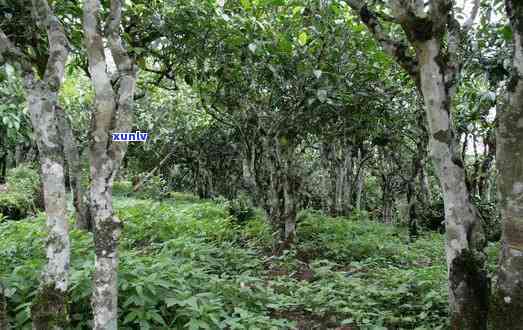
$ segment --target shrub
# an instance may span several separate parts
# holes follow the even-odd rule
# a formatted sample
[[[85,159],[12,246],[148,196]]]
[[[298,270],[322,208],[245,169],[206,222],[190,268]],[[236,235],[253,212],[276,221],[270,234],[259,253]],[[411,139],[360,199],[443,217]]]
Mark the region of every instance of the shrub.
[[[496,208],[496,203],[491,201],[490,202],[482,201],[477,197],[474,202],[480,214],[487,239],[489,241],[495,242],[501,240],[502,230],[501,218],[499,213]]]
[[[39,199],[41,194],[40,189],[40,177],[37,171],[27,165],[23,165],[9,170],[7,176],[7,192],[0,192],[0,213],[4,215],[7,218],[15,220],[21,219],[26,217],[37,209]]]
[[[199,200],[201,199],[197,196],[193,194],[186,192],[180,192],[172,191],[168,193],[168,198],[170,198],[176,202],[177,203],[195,203],[204,202],[204,200]]]
[[[149,178],[142,186],[140,190],[135,195],[144,198],[148,198],[160,200],[168,197],[169,187],[165,179],[160,176],[155,175]]]
[[[226,329],[291,329],[296,327],[292,321],[272,317],[270,306],[276,304],[277,296],[257,274],[262,273],[262,264],[253,250],[238,247],[233,243],[237,234],[223,208],[210,202],[193,205],[185,204],[175,206],[168,202],[162,203],[129,199],[122,200],[117,197],[115,203],[124,222],[119,267],[119,329],[184,329],[189,328]],[[0,223],[0,284],[7,288],[8,319],[14,329],[30,329],[30,308],[44,262],[45,221],[40,217],[29,221]],[[89,329],[89,321],[92,317],[89,300],[91,295],[94,253],[92,234],[74,229],[71,233],[72,250],[70,275],[70,313],[73,329]]]
[[[229,214],[234,218],[236,223],[240,224],[244,224],[247,220],[251,219],[256,215],[255,210],[251,200],[245,194],[241,194],[236,198],[226,202],[226,207]]]
[[[420,210],[417,210],[419,217],[419,224],[422,228],[436,231],[443,232],[444,228],[444,223],[443,225],[444,217],[444,205],[442,199],[435,199],[431,204]]]
[[[123,181],[117,181],[113,183],[112,192],[113,190],[113,195],[120,195],[124,196],[128,195],[132,193],[132,183],[129,181],[125,181],[121,180]]]

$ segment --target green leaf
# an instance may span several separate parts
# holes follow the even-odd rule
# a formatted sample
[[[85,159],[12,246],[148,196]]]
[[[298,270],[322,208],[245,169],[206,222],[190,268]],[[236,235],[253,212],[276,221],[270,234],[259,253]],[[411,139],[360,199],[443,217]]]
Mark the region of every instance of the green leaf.
[[[513,40],[512,39],[512,30],[510,25],[506,25],[499,29],[499,32],[504,40],[509,41]]]
[[[179,303],[179,300],[175,298],[171,298],[173,297],[169,298],[166,298],[165,301],[167,307],[170,307],[175,305]]]
[[[166,324],[163,318],[158,312],[154,311],[149,311],[148,314],[150,317],[152,319],[163,325],[167,325]]]
[[[302,46],[306,45],[306,44],[308,40],[308,35],[306,31],[303,31],[299,34],[298,39],[298,43]]]
[[[133,310],[129,313],[128,313],[123,322],[125,324],[129,323],[135,320],[138,316],[137,312]]]
[[[247,0],[240,0],[240,3],[243,8],[247,11],[251,10],[252,6],[251,1]]]

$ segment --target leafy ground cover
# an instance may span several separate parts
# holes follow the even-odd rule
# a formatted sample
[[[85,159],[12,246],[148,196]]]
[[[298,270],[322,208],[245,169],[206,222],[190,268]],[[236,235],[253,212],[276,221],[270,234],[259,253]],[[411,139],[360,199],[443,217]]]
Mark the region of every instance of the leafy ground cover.
[[[162,201],[134,198],[122,193],[116,199],[116,207],[124,225],[120,248],[119,287],[120,324],[122,329],[408,329],[445,329],[447,325],[446,274],[442,236],[434,233],[424,235],[414,243],[409,243],[404,230],[362,219],[330,218],[316,212],[306,211],[301,213],[298,229],[298,240],[294,249],[277,257],[271,257],[268,251],[271,240],[270,230],[258,211],[251,220],[239,223],[230,215],[228,203],[197,200],[190,195],[174,193]],[[44,260],[44,216],[24,220],[0,222],[0,279],[8,304],[8,314],[15,329],[30,329],[29,310]],[[93,269],[94,252],[91,234],[71,229],[72,248],[70,312],[73,329],[89,329],[90,312],[91,276]],[[489,252],[492,265],[496,257],[493,246]]]
[[[34,211],[38,208],[40,191],[39,193],[40,185],[38,171],[27,165],[14,168],[9,170],[7,174],[7,184],[3,185],[0,185],[0,220],[6,218],[16,220],[24,218]]]

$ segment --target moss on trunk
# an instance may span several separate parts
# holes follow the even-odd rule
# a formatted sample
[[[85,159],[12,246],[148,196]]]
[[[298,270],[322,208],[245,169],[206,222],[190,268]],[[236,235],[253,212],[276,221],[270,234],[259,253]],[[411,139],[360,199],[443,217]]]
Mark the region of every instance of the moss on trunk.
[[[512,295],[509,301],[502,293],[499,291],[492,295],[490,303],[490,316],[489,329],[518,330],[523,330],[523,291],[518,295]]]
[[[53,285],[48,284],[43,286],[39,289],[31,306],[31,312],[33,327],[33,329],[38,330],[61,329],[67,329],[67,327],[69,322],[67,304],[67,295],[54,287]]]
[[[458,301],[459,310],[451,311],[451,328],[457,330],[463,330],[468,329],[479,330],[486,329],[489,304],[490,282],[484,267],[485,260],[484,256],[475,251],[469,250],[464,250],[453,260],[449,273],[450,289]]]

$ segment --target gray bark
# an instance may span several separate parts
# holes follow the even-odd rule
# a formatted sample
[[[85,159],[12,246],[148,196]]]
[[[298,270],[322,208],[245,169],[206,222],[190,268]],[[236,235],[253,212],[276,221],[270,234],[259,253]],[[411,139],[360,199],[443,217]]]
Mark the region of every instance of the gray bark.
[[[465,175],[461,157],[459,155],[459,143],[455,138],[451,115],[452,97],[455,91],[457,77],[460,71],[459,46],[470,25],[462,28],[452,14],[452,2],[447,0],[434,0],[425,5],[425,1],[405,2],[397,0],[391,1],[392,13],[397,23],[400,24],[416,54],[416,59],[408,54],[409,45],[390,38],[381,27],[378,16],[370,10],[362,0],[348,0],[349,5],[358,12],[361,19],[381,45],[414,80],[424,99],[430,138],[429,147],[432,160],[442,187],[445,210],[446,236],[446,250],[449,286],[449,300],[451,319],[451,327],[455,329],[486,329],[486,319],[488,304],[488,281],[483,250],[486,242],[477,211],[471,202],[469,192],[465,183]],[[468,18],[467,22],[474,21]]]
[[[0,184],[5,184],[7,167],[8,152],[7,143],[7,129],[1,125],[0,126]]]
[[[210,172],[207,168],[205,162],[197,155],[196,163],[196,167],[194,172],[195,192],[199,198],[205,199],[213,197],[213,183],[212,176]]]
[[[345,145],[342,143],[323,143],[321,149],[322,163],[329,175],[330,180],[326,181],[328,194],[328,202],[326,203],[329,207],[329,213],[333,216],[349,215],[352,208],[352,199],[353,183],[352,176],[353,168],[352,149],[350,145]]]
[[[23,147],[21,144],[17,144],[15,147],[14,164],[15,167],[19,166],[22,163],[23,157],[22,151]]]
[[[387,175],[382,175],[382,183],[381,187],[382,193],[382,222],[386,224],[392,224],[394,216],[393,214],[394,210],[394,200],[393,193],[390,180],[392,179],[387,177]]]
[[[69,118],[63,109],[57,107],[56,116],[57,116],[59,133],[62,137],[63,149],[69,170],[70,181],[73,197],[73,203],[75,208],[76,226],[78,229],[87,230],[92,230],[87,192],[82,185],[82,171],[78,147],[74,136]]]
[[[242,182],[246,190],[250,195],[254,205],[261,205],[260,194],[258,190],[258,186],[256,180],[256,173],[255,169],[256,157],[256,143],[247,141],[243,143],[242,154]]]
[[[296,225],[297,205],[297,190],[299,183],[299,178],[295,170],[294,157],[295,145],[290,137],[278,136],[280,137],[263,137],[263,147],[265,155],[264,167],[269,177],[268,182],[266,202],[266,208],[269,220],[273,228],[274,235],[273,244],[273,254],[278,254],[289,247],[294,242]]]
[[[419,175],[420,176],[419,181],[420,179],[420,186],[422,194],[423,201],[425,205],[430,205],[432,202],[433,197],[432,196],[432,192],[430,188],[429,179],[428,175],[427,174],[427,170],[425,166],[425,162],[423,160]]]
[[[425,103],[425,109],[429,125],[430,140],[429,144],[430,154],[442,187],[445,212],[446,234],[446,251],[449,282],[449,301],[453,327],[457,329],[484,329],[486,325],[486,314],[488,303],[488,281],[484,266],[485,256],[483,252],[485,240],[478,213],[471,201],[465,180],[465,173],[462,160],[457,149],[451,115],[451,96],[441,65],[437,62],[442,53],[441,44],[437,39],[432,38],[416,44],[420,70],[420,83]]]
[[[496,165],[499,171],[497,186],[498,190],[499,206],[503,223],[503,239],[496,286],[491,310],[493,325],[496,329],[523,329],[523,187],[523,168],[521,160],[523,153],[523,81],[522,77],[523,69],[523,5],[522,1],[506,0],[506,7],[513,33],[512,76],[507,88],[508,96],[507,102],[497,114],[498,118]]]
[[[364,165],[362,159],[361,149],[358,149],[357,158],[357,163],[359,164],[359,168],[357,172],[356,183],[356,188],[355,207],[357,210],[361,210],[361,206],[362,194],[364,186],[365,180],[365,170]]]
[[[32,4],[37,24],[47,32],[48,42],[48,53],[47,64],[42,77],[37,77],[31,61],[24,53],[14,46],[0,29],[0,56],[21,67],[26,91],[28,108],[39,153],[45,209],[47,217],[47,227],[48,235],[46,243],[47,264],[43,272],[39,289],[36,295],[31,308],[32,323],[34,329],[63,329],[67,327],[68,320],[66,296],[68,288],[68,272],[70,256],[70,249],[64,180],[64,162],[61,143],[55,112],[59,90],[63,81],[65,64],[68,56],[68,42],[61,24],[48,5],[47,1],[41,0],[33,0]]]
[[[105,36],[101,36],[100,9],[100,0],[85,0],[83,12],[83,22],[90,74],[95,93],[95,107],[92,119],[89,151],[90,155],[91,188],[90,192],[91,206],[91,215],[95,225],[95,267],[92,303],[94,318],[94,330],[117,330],[117,275],[118,257],[117,244],[121,229],[121,223],[114,213],[112,201],[112,186],[116,174],[127,149],[127,142],[112,142],[111,132],[127,132],[131,129],[133,101],[136,81],[136,67],[122,44],[120,36],[120,27],[122,4],[120,0],[111,0],[109,14],[104,30]],[[103,38],[107,39],[110,50],[116,66],[116,85],[112,86],[104,50]]]

